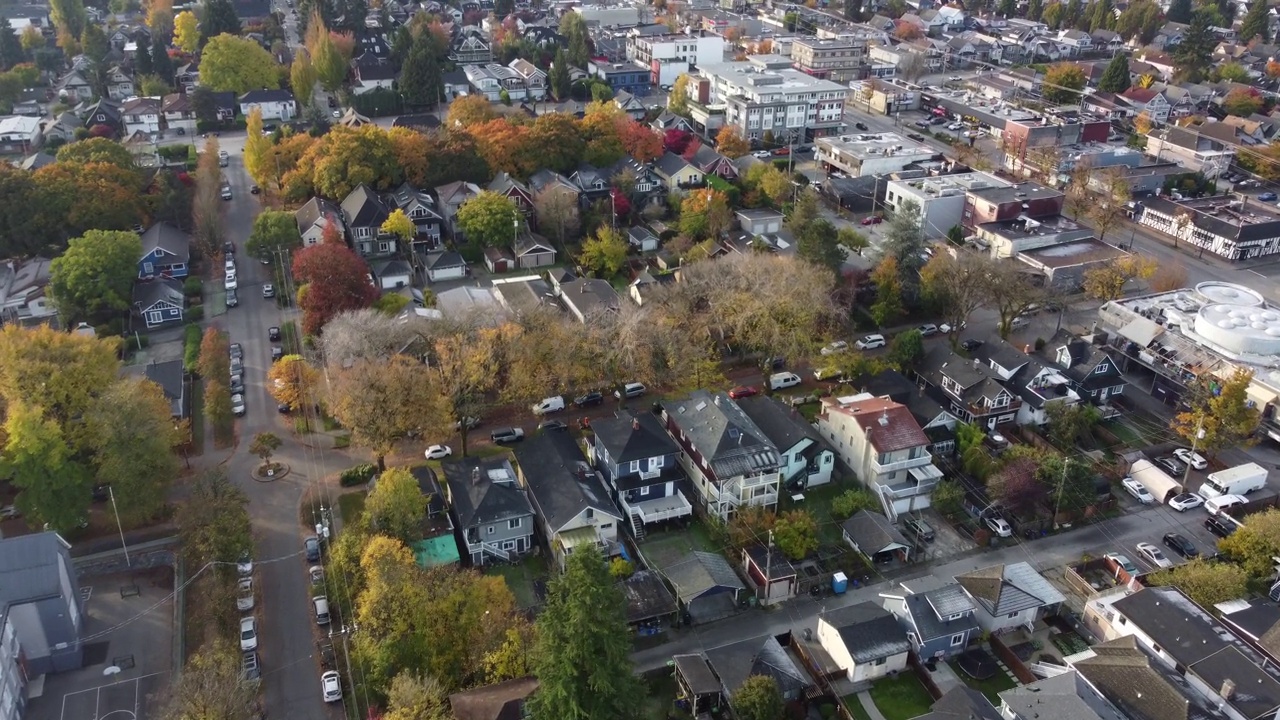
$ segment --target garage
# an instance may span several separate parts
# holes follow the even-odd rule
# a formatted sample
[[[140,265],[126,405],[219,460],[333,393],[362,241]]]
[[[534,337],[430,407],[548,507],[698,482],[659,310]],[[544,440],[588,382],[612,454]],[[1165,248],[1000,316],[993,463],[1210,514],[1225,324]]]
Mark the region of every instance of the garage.
[[[412,278],[412,269],[406,261],[396,259],[373,262],[369,268],[380,289],[384,291],[395,290],[409,286]]]
[[[428,278],[432,282],[462,279],[468,275],[468,267],[465,260],[458,253],[451,251],[441,251],[427,254],[425,260]]]
[[[747,588],[725,558],[719,554],[702,551],[691,551],[676,562],[665,567],[660,570],[674,588],[678,599],[692,623],[699,624],[724,618],[739,612],[740,593]]]

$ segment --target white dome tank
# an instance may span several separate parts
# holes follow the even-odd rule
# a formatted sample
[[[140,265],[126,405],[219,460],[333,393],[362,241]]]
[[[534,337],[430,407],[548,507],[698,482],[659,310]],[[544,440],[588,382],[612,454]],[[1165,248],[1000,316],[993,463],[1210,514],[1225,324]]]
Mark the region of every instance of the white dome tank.
[[[1261,307],[1265,304],[1264,299],[1260,294],[1250,288],[1238,284],[1214,281],[1197,284],[1195,290],[1212,304],[1242,305],[1256,307]]]
[[[1280,312],[1260,306],[1234,303],[1218,303],[1204,306],[1195,317],[1194,332],[1225,350],[1240,355],[1280,355]],[[1211,283],[1219,286],[1227,284]]]

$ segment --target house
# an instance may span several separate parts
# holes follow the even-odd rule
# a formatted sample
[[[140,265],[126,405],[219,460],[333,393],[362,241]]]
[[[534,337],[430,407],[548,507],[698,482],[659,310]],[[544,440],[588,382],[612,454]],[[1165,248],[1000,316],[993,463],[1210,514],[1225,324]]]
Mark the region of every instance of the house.
[[[680,462],[694,485],[695,497],[706,513],[725,521],[729,520],[740,506],[756,506],[773,509],[777,504],[781,478],[781,465],[777,449],[757,426],[726,393],[697,390],[684,399],[664,404],[661,413],[667,429],[681,447]]]
[[[179,66],[175,72],[175,82],[177,87],[180,88],[182,94],[187,95],[191,94],[199,85],[199,59]]]
[[[144,97],[142,98],[131,98],[123,103],[121,110],[125,124],[126,134],[131,135],[140,132],[150,134],[159,132],[162,126],[161,122],[162,114],[162,101],[158,98]]]
[[[250,91],[240,96],[238,100],[240,114],[246,117],[255,109],[259,110],[264,121],[274,120],[287,121],[294,119],[298,115],[297,104],[292,93],[287,90],[263,90]]]
[[[581,196],[581,202],[586,205],[609,196],[611,189],[612,177],[606,172],[587,163],[582,163],[568,179],[579,189]]]
[[[774,397],[762,395],[738,400],[739,407],[761,430],[778,451],[783,486],[789,490],[801,492],[807,489],[824,485],[830,482],[835,463],[835,454],[826,444],[816,428],[794,409],[785,405]]]
[[[123,119],[119,106],[109,100],[101,99],[86,108],[83,115],[84,119],[84,126],[93,133],[96,127],[103,126],[110,129],[110,136],[118,138],[124,131]]]
[[[703,171],[682,157],[671,152],[667,152],[653,164],[654,172],[661,178],[668,191],[678,191],[701,186],[705,180]]]
[[[412,284],[413,268],[407,261],[397,258],[389,258],[369,262],[369,269],[377,287],[383,291],[392,291],[407,287]]]
[[[663,134],[669,130],[677,130],[692,133],[694,132],[694,128],[687,119],[668,110],[664,109],[649,125],[656,132]]]
[[[1047,355],[1052,351],[1053,361],[1062,368],[1062,374],[1066,376],[1076,394],[1095,405],[1105,405],[1110,398],[1123,394],[1128,383],[1122,375],[1118,366],[1107,350],[1103,347],[1073,336],[1065,330],[1061,330],[1050,339],[1042,352]]]
[[[188,233],[166,222],[162,221],[154,224],[141,234],[143,254],[138,263],[138,279],[145,280],[158,276],[173,278],[183,278],[188,277],[191,237]]]
[[[343,201],[340,207],[348,238],[352,246],[362,258],[383,257],[397,252],[397,236],[383,230],[382,226],[390,214],[390,207],[367,185],[362,183],[351,191]]]
[[[943,407],[960,421],[978,425],[988,430],[994,430],[998,425],[1015,421],[1022,402],[1020,398],[1003,385],[995,371],[976,359],[972,360],[956,355],[947,348],[936,346],[918,363],[915,373],[919,381],[927,386],[927,390]]]
[[[692,516],[693,508],[685,493],[688,479],[678,460],[680,448],[666,432],[657,417],[647,412],[634,413],[623,411],[613,417],[592,422],[593,435],[588,444],[588,456],[625,517],[633,536],[638,540],[644,539],[646,526]]]
[[[55,322],[57,311],[47,291],[51,275],[51,259],[36,256],[21,260],[11,260],[0,263],[0,324],[16,324],[28,326]]]
[[[947,658],[963,652],[971,642],[980,636],[981,630],[974,616],[974,605],[963,589],[956,582],[944,582],[928,576],[901,582],[897,587],[880,593],[882,606],[896,617],[898,622],[905,630],[912,649],[921,660]]]
[[[112,101],[122,102],[135,96],[137,92],[132,74],[122,66],[116,65],[108,69],[105,80],[107,95]]]
[[[426,253],[423,259],[423,264],[426,269],[427,277],[431,283],[465,278],[469,272],[469,267],[465,259],[457,252],[450,250],[438,250]]]
[[[627,234],[629,244],[639,252],[652,252],[657,250],[660,245],[660,240],[651,230],[646,227],[640,226],[634,226],[628,229]]]
[[[172,419],[182,419],[188,416],[189,410],[186,392],[187,385],[184,365],[182,359],[176,359],[163,362],[157,362],[153,361],[147,364],[144,371],[144,377],[160,387],[166,399],[170,404]]]
[[[625,114],[632,119],[638,121],[643,119],[647,112],[647,109],[641,100],[629,92],[623,91],[616,94],[613,99],[613,104]]]
[[[1093,52],[1094,48],[1093,37],[1088,33],[1080,30],[1059,30],[1058,39],[1059,46],[1065,48],[1068,57],[1078,57]]]
[[[647,269],[638,273],[628,288],[628,294],[637,305],[643,305],[647,299],[660,288],[676,282],[677,276],[675,272],[666,272],[650,273]]]
[[[36,118],[20,116],[0,117],[0,151],[6,154],[25,155],[30,153],[43,144],[43,139],[40,120]]]
[[[479,94],[492,103],[500,101],[504,87],[501,76],[489,70],[487,66],[477,65],[467,65],[463,69],[469,84],[469,94]]]
[[[180,130],[192,136],[197,130],[197,121],[192,104],[188,95],[181,93],[163,95],[161,106],[161,112],[163,116],[165,128],[176,131]]]
[[[1042,679],[1028,685],[1018,686],[999,693],[1001,716],[1009,720],[1036,720],[1040,718],[1072,718],[1076,720],[1114,720],[1126,717],[1102,697],[1073,669],[1062,674]]]
[[[622,551],[618,531],[624,517],[610,498],[599,475],[586,460],[576,442],[568,432],[544,432],[526,440],[515,448],[520,482],[527,491],[536,512],[542,541],[563,570],[568,556],[581,547],[596,546],[606,559],[620,555]]]
[[[955,576],[955,580],[964,590],[975,607],[975,619],[984,632],[996,634],[1021,628],[1031,631],[1036,621],[1056,610],[1066,600],[1059,591],[1025,561],[1006,565],[994,565]]]
[[[77,130],[82,126],[82,121],[78,116],[68,111],[60,114],[55,117],[51,116],[41,120],[41,129],[45,142],[58,141],[64,144],[75,140]]]
[[[755,589],[755,599],[759,604],[767,606],[783,602],[797,595],[799,591],[798,571],[781,551],[775,548],[757,544],[745,547],[742,551],[742,569]]]
[[[444,219],[438,211],[435,198],[428,194],[419,190],[409,183],[405,182],[389,194],[388,201],[402,211],[414,223],[416,234],[412,242],[414,251],[429,250],[438,246],[441,241]]]
[[[463,240],[462,234],[456,223],[457,213],[461,206],[468,200],[479,195],[481,190],[477,184],[464,181],[458,181],[436,188],[435,193],[438,203],[438,211],[455,242],[459,242]]]
[[[930,442],[908,407],[886,398],[879,398],[864,393],[859,395],[824,399],[817,420],[819,433],[840,458],[880,500],[886,515],[892,518],[929,507],[931,491],[942,478],[942,473],[933,464],[928,448]]]
[[[342,216],[342,209],[322,197],[313,197],[295,212],[295,219],[304,248],[321,243],[327,228],[333,227],[340,237],[343,231]]]
[[[399,75],[396,66],[380,58],[369,59],[361,58],[355,65],[355,79],[352,89],[354,95],[361,95],[376,90],[392,90]]]
[[[1221,614],[1223,622],[1228,625],[1234,634],[1244,639],[1249,646],[1260,654],[1269,662],[1280,667],[1280,608],[1269,598],[1277,591],[1272,589],[1267,598],[1256,598],[1220,603],[1214,606]]]
[[[1153,122],[1160,124],[1168,122],[1171,109],[1170,104],[1162,93],[1148,88],[1131,87],[1116,96],[1131,106],[1136,114],[1146,113]]]
[[[174,322],[181,322],[184,315],[184,297],[182,283],[178,280],[164,276],[145,281],[135,282],[132,293],[132,306],[144,322],[148,330]]]
[[[456,566],[461,562],[453,524],[445,498],[445,493],[435,472],[428,466],[413,466],[409,471],[417,482],[422,504],[421,539],[410,544],[416,563],[421,567]],[[370,493],[374,486],[370,483]]]
[[[468,95],[470,91],[470,82],[465,72],[460,69],[455,70],[443,73],[443,82],[444,100],[447,101],[463,96]]]
[[[738,168],[731,159],[714,150],[710,145],[700,144],[690,161],[693,165],[699,169],[704,176],[714,175],[728,181],[736,181],[738,177]]]
[[[632,157],[625,155],[611,166],[602,169],[603,175],[615,185],[611,192],[620,192],[629,197],[637,210],[643,210],[646,205],[666,201],[666,192],[662,181],[648,164],[639,162]],[[623,187],[619,182],[623,177],[632,178],[633,182],[630,187]]]
[[[814,683],[773,635],[765,635],[709,649],[698,655],[691,654],[677,655],[672,658],[677,684],[684,690],[686,697],[695,699],[693,707],[699,712],[724,702],[732,703],[733,697],[749,678],[758,675],[773,678],[784,701],[799,699]],[[705,706],[697,702],[700,697],[708,701]]]
[[[918,716],[912,720],[1005,720],[984,693],[961,683],[944,692],[942,696],[931,705],[931,712]]]
[[[905,562],[909,559],[914,547],[901,532],[885,515],[867,510],[860,510],[842,523],[842,537],[845,543],[865,557],[870,563],[887,563],[896,559]]]
[[[540,48],[549,49],[553,49],[567,46],[567,39],[561,35],[552,27],[537,25],[526,25],[523,32],[524,38]]]
[[[514,256],[515,266],[520,269],[528,269],[548,266],[555,263],[556,249],[548,242],[539,236],[529,233],[526,229],[516,240],[511,249]]]
[[[534,217],[535,211],[532,192],[529,187],[522,182],[503,171],[499,171],[487,187],[488,191],[496,193],[511,200],[526,217]]]
[[[1113,56],[1123,48],[1124,44],[1123,38],[1117,33],[1107,29],[1099,28],[1090,33],[1091,41],[1094,49]]]
[[[94,95],[93,87],[81,72],[75,70],[71,70],[61,77],[55,87],[59,96],[65,100],[72,103],[82,100],[90,100]]]
[[[48,531],[0,539],[0,676],[7,699],[5,705],[23,704],[26,696],[25,681],[48,673],[78,670],[85,664],[82,634],[85,622],[76,567],[69,553],[70,546],[56,532]]]
[[[452,61],[460,66],[478,65],[491,63],[493,59],[492,50],[488,41],[483,38],[479,29],[472,27],[461,32],[459,37],[454,43],[449,56]]]
[[[522,58],[516,58],[509,63],[508,67],[518,75],[522,82],[526,99],[537,102],[545,99],[548,93],[548,74],[532,63]]]
[[[449,697],[449,704],[454,720],[522,720],[528,717],[528,712],[525,708],[526,701],[538,689],[539,681],[533,677],[524,677],[453,693]]]
[[[214,111],[216,119],[220,122],[229,122],[234,120],[237,114],[239,107],[237,103],[237,98],[234,92],[228,91],[211,93],[214,103]]]
[[[1048,408],[1052,405],[1062,404],[1075,405],[1081,398],[1070,388],[1068,379],[1055,367],[1044,364],[999,337],[985,343],[975,354],[980,359],[985,361],[986,367],[995,372],[998,379],[1022,400],[1016,420],[1019,425],[1033,424],[1042,425],[1048,422]]]
[[[528,186],[535,197],[551,192],[561,192],[570,193],[576,205],[582,191],[575,182],[556,172],[548,169],[543,168],[534,172],[529,179]]]
[[[782,212],[765,208],[760,209],[739,209],[734,211],[743,232],[756,236],[774,235],[784,228],[784,217]]]
[[[593,322],[602,315],[618,312],[621,304],[619,295],[608,281],[600,278],[585,278],[573,277],[569,280],[559,281],[553,277],[553,286],[559,298],[569,312],[581,323]]]
[[[516,473],[505,456],[481,458],[466,458],[442,462],[448,504],[463,547],[470,557],[471,564],[477,567],[493,562],[492,557],[507,561],[531,552],[534,546],[534,512],[526,492],[518,483]]]
[[[1124,636],[1092,646],[1085,657],[1073,657],[1069,664],[1091,688],[1117,708],[1125,716],[1134,720],[1192,720],[1197,717],[1224,720],[1236,714],[1223,711],[1228,709],[1213,689],[1201,693],[1171,670],[1163,667],[1148,654],[1134,636]]]
[[[855,683],[869,681],[904,670],[911,647],[906,634],[892,613],[868,600],[847,607],[823,612],[818,619],[816,636],[819,643],[846,674],[848,680]]]

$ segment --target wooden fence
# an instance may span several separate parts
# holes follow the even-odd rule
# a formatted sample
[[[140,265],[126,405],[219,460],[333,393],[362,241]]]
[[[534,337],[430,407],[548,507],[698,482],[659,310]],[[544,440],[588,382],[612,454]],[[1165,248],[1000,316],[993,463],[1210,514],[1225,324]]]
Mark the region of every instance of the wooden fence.
[[[907,664],[914,672],[922,684],[936,702],[943,694],[941,690],[933,679],[930,672],[922,663],[917,655],[914,651],[909,651]]]
[[[1002,661],[1022,684],[1030,684],[1039,680],[1014,653],[996,636],[992,635],[989,639],[989,643],[997,658]]]

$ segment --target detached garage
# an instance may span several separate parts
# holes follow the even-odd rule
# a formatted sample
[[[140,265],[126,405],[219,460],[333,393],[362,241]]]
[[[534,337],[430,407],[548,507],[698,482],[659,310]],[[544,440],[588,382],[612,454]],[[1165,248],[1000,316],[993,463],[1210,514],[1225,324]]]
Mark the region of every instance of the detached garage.
[[[739,611],[739,594],[747,588],[725,558],[718,554],[701,551],[692,551],[675,562],[661,568],[661,572],[673,586],[680,604],[684,606],[693,623],[704,623],[730,616]]]
[[[1134,462],[1130,468],[1130,476],[1144,486],[1159,503],[1164,504],[1168,499],[1184,492],[1183,485],[1145,458]]]
[[[428,279],[433,282],[462,279],[468,275],[468,267],[465,260],[458,253],[451,251],[440,251],[426,254],[425,263]]]

